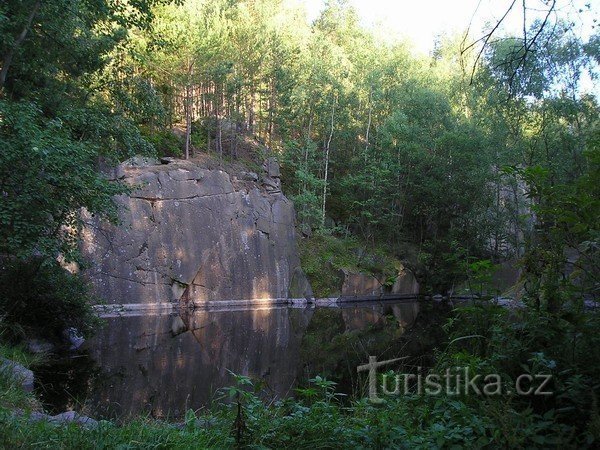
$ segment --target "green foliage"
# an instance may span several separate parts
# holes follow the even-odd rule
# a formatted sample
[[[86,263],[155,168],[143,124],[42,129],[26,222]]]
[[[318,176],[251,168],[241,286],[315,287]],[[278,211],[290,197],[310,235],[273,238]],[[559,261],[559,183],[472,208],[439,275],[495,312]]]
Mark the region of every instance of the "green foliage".
[[[570,436],[564,426],[555,423],[553,414],[538,415],[531,410],[518,411],[508,403],[496,402],[476,408],[455,397],[447,396],[435,397],[405,396],[398,399],[392,398],[382,406],[375,406],[365,401],[354,402],[349,406],[340,406],[333,391],[336,385],[322,378],[315,378],[307,398],[281,400],[268,406],[251,393],[247,393],[240,403],[235,402],[201,417],[189,410],[183,427],[147,420],[138,420],[119,426],[101,421],[97,429],[89,430],[72,425],[56,426],[44,422],[27,423],[27,418],[15,418],[2,411],[0,444],[6,447],[64,448],[71,447],[84,448],[113,447],[140,448],[230,448],[242,446],[252,448],[415,448],[545,448],[559,446],[589,445],[592,441],[587,441],[581,436]],[[240,416],[239,404],[242,408],[244,420],[244,434],[236,440],[236,422]],[[232,388],[237,392],[248,392],[238,386]],[[211,423],[208,427],[199,424]]]
[[[0,415],[7,409],[21,408],[30,409],[36,409],[40,408],[39,402],[32,393],[25,392],[19,382],[6,371],[0,369]],[[29,354],[21,348],[17,347],[0,344],[0,361],[6,359],[13,361],[26,367],[29,367],[39,361],[40,357],[35,357]],[[2,322],[0,322],[0,337],[4,337],[6,331]]]
[[[77,259],[81,208],[111,221],[116,218],[112,196],[127,192],[123,185],[110,181],[98,169],[101,161],[113,163],[136,154],[147,154],[153,151],[152,146],[142,138],[136,122],[156,120],[164,113],[151,84],[143,77],[121,76],[110,57],[126,48],[129,29],[148,27],[152,17],[151,7],[159,2],[152,0],[129,2],[62,0],[50,1],[7,1],[0,9],[0,141],[2,145],[0,157],[0,256],[3,264],[0,283],[2,312],[10,326],[52,335],[69,326],[75,326],[87,333],[91,324],[89,308],[85,306],[85,289],[82,281],[65,273],[56,263],[57,258],[69,262]]]
[[[600,355],[598,351],[599,338],[595,330],[599,323],[600,315],[596,312],[564,311],[556,315],[529,309],[509,311],[504,308],[484,302],[471,306],[459,308],[446,326],[450,343],[446,349],[438,354],[435,373],[443,373],[446,368],[469,366],[471,375],[500,374],[506,388],[511,388],[520,374],[548,374],[552,376],[548,389],[554,393],[550,396],[519,396],[510,398],[511,407],[522,412],[530,411],[551,421],[556,429],[550,434],[556,439],[558,430],[571,430],[571,435],[563,438],[575,439],[582,444],[588,444],[600,437],[593,425],[598,413],[595,399],[600,393],[600,386],[596,383],[600,376]],[[477,408],[484,407],[480,398],[466,397],[462,400]]]
[[[529,187],[527,194],[533,203],[532,208],[538,217],[536,227],[530,238],[529,246],[523,260],[528,283],[526,287],[528,298],[538,308],[542,306],[551,311],[556,311],[565,303],[573,301],[580,307],[582,296],[575,293],[596,293],[600,284],[597,274],[600,267],[600,231],[598,227],[600,220],[600,193],[597,188],[600,183],[599,157],[600,149],[596,141],[592,140],[584,154],[586,167],[581,175],[569,183],[560,181],[558,174],[551,168],[536,166],[525,168],[507,168],[506,172],[523,180]],[[571,265],[570,273],[567,278],[560,275]]]
[[[259,387],[247,377],[235,376],[238,385],[228,390],[229,403],[214,414],[215,427],[200,427],[197,412],[187,412],[184,429],[144,420],[118,427],[104,422],[96,431],[29,423],[2,411],[2,447],[176,447],[207,446],[395,448],[470,447],[534,447],[591,445],[599,438],[597,313],[582,313],[584,297],[597,298],[600,238],[600,137],[597,98],[580,94],[579,80],[598,60],[598,35],[583,43],[558,27],[543,30],[534,48],[511,36],[496,40],[482,57],[471,86],[466,86],[455,39],[440,39],[432,58],[414,57],[405,45],[384,43],[362,28],[356,12],[346,2],[330,1],[312,25],[288,2],[261,0],[251,2],[190,0],[166,5],[159,1],[10,0],[0,7],[0,93],[0,261],[0,306],[4,330],[14,337],[31,330],[56,335],[71,325],[88,333],[92,323],[83,281],[60,268],[56,259],[75,260],[80,207],[114,220],[111,197],[126,190],[95,170],[101,158],[113,162],[138,153],[181,155],[181,141],[170,132],[178,121],[195,119],[191,140],[195,148],[222,147],[222,138],[229,139],[232,159],[240,131],[268,146],[268,154],[281,157],[285,191],[294,200],[300,223],[321,228],[301,245],[302,264],[318,296],[333,295],[341,282],[340,269],[360,270],[393,284],[397,262],[391,256],[405,258],[407,243],[418,249],[412,263],[427,291],[445,293],[466,280],[473,290],[484,291],[496,262],[522,256],[525,309],[517,312],[483,304],[459,309],[447,327],[448,347],[438,353],[437,370],[464,364],[477,373],[499,372],[507,384],[523,371],[553,373],[556,395],[545,399],[405,398],[377,407],[361,402],[339,402],[333,381],[316,377],[293,398],[267,406],[258,398]],[[358,338],[352,332],[324,347],[323,343],[340,323],[326,316],[309,344],[338,353]],[[24,400],[0,378],[0,392],[8,392],[10,408]]]
[[[315,295],[325,297],[339,293],[343,280],[342,269],[360,272],[383,278],[397,275],[398,261],[388,256],[386,250],[378,247],[370,252],[365,250],[365,243],[351,236],[345,237],[336,235],[326,231],[317,231],[312,237],[304,239],[299,243],[300,257],[303,269],[310,281]]]
[[[158,130],[144,129],[142,128],[145,140],[152,144],[156,152],[159,157],[167,156],[172,157],[181,157],[183,154],[183,148],[184,144],[181,138],[179,137],[170,130]]]
[[[34,256],[53,257],[61,253],[69,259],[73,258],[76,247],[76,237],[73,233],[79,228],[78,208],[85,207],[93,214],[105,214],[110,217],[114,210],[112,202],[113,195],[125,192],[123,187],[109,181],[98,173],[95,167],[99,149],[97,145],[73,139],[71,129],[58,118],[48,120],[34,103],[0,100],[0,138],[4,145],[0,158],[0,190],[4,199],[0,204],[0,254],[23,259]]]

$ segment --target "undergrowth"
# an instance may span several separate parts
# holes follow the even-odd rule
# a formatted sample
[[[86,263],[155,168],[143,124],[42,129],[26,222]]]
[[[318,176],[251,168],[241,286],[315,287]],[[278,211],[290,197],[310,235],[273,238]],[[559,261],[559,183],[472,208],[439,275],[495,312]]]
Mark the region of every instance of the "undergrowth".
[[[199,411],[188,410],[183,423],[175,424],[142,418],[119,425],[102,420],[96,429],[85,429],[75,425],[57,426],[45,422],[29,423],[27,415],[18,418],[10,411],[16,407],[31,410],[31,396],[15,397],[7,378],[0,378],[0,447],[9,448],[316,448],[593,448],[599,439],[600,424],[597,401],[600,368],[598,354],[600,344],[596,331],[600,320],[599,313],[577,314],[570,310],[554,316],[532,310],[512,311],[484,303],[458,308],[445,326],[447,340],[438,349],[434,365],[428,369],[439,374],[452,367],[469,367],[472,374],[499,373],[503,384],[511,385],[519,373],[547,373],[552,375],[552,396],[469,395],[444,391],[435,396],[419,393],[415,385],[403,396],[383,396],[383,404],[373,404],[359,396],[350,398],[338,393],[336,382],[318,376],[296,390],[295,397],[267,403],[259,396],[260,384],[244,376],[234,375],[235,385],[221,391],[220,401],[215,408]],[[27,363],[19,350],[11,355]],[[2,347],[3,354],[10,356],[11,348]]]
[[[343,280],[342,269],[369,274],[391,282],[397,274],[401,263],[388,255],[383,248],[376,247],[365,251],[365,245],[353,236],[338,236],[328,231],[317,231],[312,237],[301,240],[299,244],[299,250],[302,267],[311,284],[316,297],[327,297],[339,294]]]

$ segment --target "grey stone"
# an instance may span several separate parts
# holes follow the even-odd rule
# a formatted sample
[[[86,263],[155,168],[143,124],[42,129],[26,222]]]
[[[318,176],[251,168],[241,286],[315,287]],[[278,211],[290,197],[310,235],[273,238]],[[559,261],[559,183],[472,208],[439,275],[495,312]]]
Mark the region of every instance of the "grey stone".
[[[27,392],[33,391],[34,385],[34,376],[33,372],[22,365],[14,361],[3,358],[0,358],[0,372],[1,372],[6,374],[17,382],[21,384],[22,388]]]
[[[120,165],[116,168],[115,173],[116,180],[117,179],[123,179],[125,176],[125,170],[123,166],[121,165]]]
[[[65,424],[74,423],[82,426],[89,429],[93,429],[98,427],[98,422],[94,419],[80,414],[74,411],[66,411],[68,412],[61,413],[54,416],[49,417],[49,422],[57,424]]]
[[[280,168],[279,164],[276,158],[270,157],[272,158],[268,158],[265,164],[266,171],[269,177],[275,178],[279,178],[281,177]]]
[[[420,291],[420,286],[414,274],[405,268],[401,268],[398,273],[395,281],[391,289],[391,293],[396,294],[413,294],[417,295]]]
[[[300,226],[300,230],[301,234],[305,237],[311,237],[312,235],[312,229],[310,225],[306,223],[302,223]]]
[[[36,411],[32,411],[29,415],[29,422],[49,421],[51,418],[51,416],[47,414],[40,412]]]
[[[250,181],[254,182],[258,181],[259,177],[255,172],[241,172],[240,175],[241,179],[245,181]]]
[[[142,167],[156,165],[161,164],[157,159],[141,156],[134,156],[130,158],[122,163],[125,166],[138,167]]]
[[[353,272],[347,270],[343,270],[344,278],[341,291],[342,296],[379,295],[383,293],[383,285],[379,279],[369,274]]]
[[[85,341],[85,339],[77,329],[71,327],[63,330],[63,338],[69,346],[69,350],[77,350],[82,346]]]
[[[300,268],[296,268],[292,276],[289,292],[289,298],[293,298],[296,299],[300,298],[304,298],[308,300],[313,298],[313,292],[310,283],[304,273]]]
[[[586,309],[595,309],[600,308],[600,302],[595,301],[591,299],[585,299],[584,301],[584,305]]]
[[[262,183],[266,190],[271,193],[280,193],[281,191],[281,183],[279,179],[277,178],[267,177],[263,177]]]

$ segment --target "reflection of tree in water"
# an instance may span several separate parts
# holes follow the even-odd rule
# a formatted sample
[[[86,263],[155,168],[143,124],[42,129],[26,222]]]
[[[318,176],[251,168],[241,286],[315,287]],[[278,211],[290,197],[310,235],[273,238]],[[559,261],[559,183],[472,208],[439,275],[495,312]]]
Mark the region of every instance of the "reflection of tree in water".
[[[413,370],[415,366],[427,367],[431,365],[433,349],[444,337],[440,325],[447,312],[447,308],[436,304],[411,302],[402,304],[381,304],[376,306],[333,309],[316,309],[301,344],[301,357],[305,381],[317,375],[321,375],[338,383],[337,391],[351,395],[362,395],[363,386],[356,373],[356,366],[365,363],[370,355],[377,356],[379,360],[391,359],[406,356],[412,357],[407,362],[406,370]]]

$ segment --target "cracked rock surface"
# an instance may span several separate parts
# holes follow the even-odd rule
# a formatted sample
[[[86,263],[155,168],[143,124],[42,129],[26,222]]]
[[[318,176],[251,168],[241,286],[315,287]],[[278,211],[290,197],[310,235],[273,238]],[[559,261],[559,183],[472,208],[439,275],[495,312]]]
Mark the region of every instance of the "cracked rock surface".
[[[154,303],[175,302],[199,304],[208,301],[246,299],[299,297],[311,294],[307,283],[292,283],[292,279],[302,275],[297,251],[293,204],[273,185],[280,186],[277,162],[271,159],[266,164],[262,183],[243,176],[239,178],[220,170],[203,169],[192,161],[175,161],[168,164],[153,164],[138,166],[123,164],[114,171],[121,180],[136,188],[129,196],[124,195],[117,198],[121,223],[117,226],[100,221],[84,212],[85,227],[82,233],[82,252],[89,264],[85,271],[97,294],[109,303]]]

